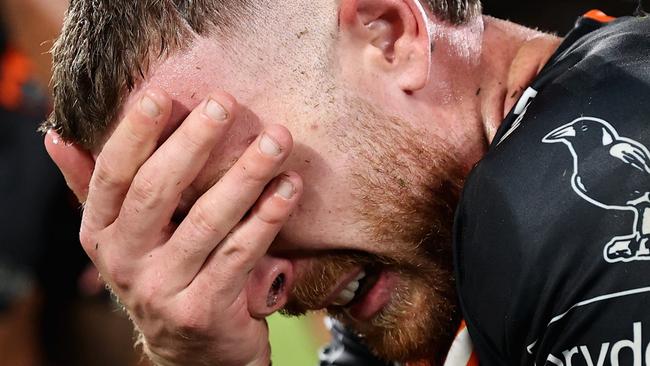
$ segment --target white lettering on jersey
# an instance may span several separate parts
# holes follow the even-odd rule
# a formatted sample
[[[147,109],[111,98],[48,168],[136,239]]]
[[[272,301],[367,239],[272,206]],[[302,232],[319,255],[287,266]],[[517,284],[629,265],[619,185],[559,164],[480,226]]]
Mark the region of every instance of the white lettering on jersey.
[[[497,145],[499,145],[504,141],[521,126],[522,121],[526,114],[529,106],[531,105],[534,98],[538,95],[538,91],[537,91],[530,86],[523,94],[519,100],[513,111],[513,114],[519,116],[513,123],[509,130],[505,133],[498,143]]]
[[[551,354],[547,355],[546,365],[565,366],[572,366],[574,361],[580,364],[585,364],[589,366],[603,366],[608,358],[611,366],[620,366],[621,353],[632,354],[633,360],[632,366],[650,365],[650,342],[643,348],[642,339],[643,326],[642,322],[635,322],[632,326],[632,339],[622,339],[609,342],[605,342],[596,347],[584,345],[571,347],[561,353],[561,357]],[[596,359],[593,358],[597,355]]]
[[[570,307],[564,312],[552,318],[548,323],[547,328],[559,323],[561,321],[572,312],[581,310],[583,308],[594,304],[632,296],[643,295],[650,293],[650,287],[644,287],[642,288],[632,289],[598,296],[578,302]],[[602,355],[607,353],[609,347],[609,343],[602,343],[597,363],[594,365],[602,366],[601,361]],[[526,351],[529,355],[533,355],[540,339],[537,339],[526,346]],[[557,365],[565,366],[563,361],[555,356],[551,355],[552,360],[546,359],[547,363],[551,362]],[[646,349],[647,366],[650,366],[650,350]],[[591,355],[592,351],[586,348],[584,350],[580,348],[581,353]],[[593,364],[586,363],[591,366]]]

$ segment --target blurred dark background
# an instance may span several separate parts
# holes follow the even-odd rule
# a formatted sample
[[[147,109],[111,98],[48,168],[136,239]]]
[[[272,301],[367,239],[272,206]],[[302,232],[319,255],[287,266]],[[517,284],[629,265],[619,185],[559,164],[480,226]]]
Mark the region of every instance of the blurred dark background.
[[[526,1],[504,0],[488,0],[483,2],[485,14],[509,20],[548,32],[564,35],[571,29],[579,16],[593,9],[598,9],[611,16],[618,17],[633,14],[640,3],[636,0],[579,0],[573,1],[567,0]]]

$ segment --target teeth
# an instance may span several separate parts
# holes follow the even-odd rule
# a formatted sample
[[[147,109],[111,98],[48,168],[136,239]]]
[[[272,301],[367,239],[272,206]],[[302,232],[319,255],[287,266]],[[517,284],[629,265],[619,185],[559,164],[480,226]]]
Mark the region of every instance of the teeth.
[[[364,278],[366,275],[365,271],[362,270],[357,276],[355,279],[355,281],[358,281]]]
[[[360,285],[359,281],[365,277],[366,275],[365,271],[361,271],[346,287],[339,295],[333,303],[333,305],[338,306],[344,306],[350,303],[354,298],[358,289],[359,289]]]
[[[347,285],[346,289],[352,292],[356,292],[360,285],[358,281],[355,281],[357,280],[351,282]]]
[[[351,302],[355,295],[356,294],[352,291],[351,291],[346,288],[346,289],[342,290],[341,292],[333,304],[337,306],[342,306],[346,305]]]

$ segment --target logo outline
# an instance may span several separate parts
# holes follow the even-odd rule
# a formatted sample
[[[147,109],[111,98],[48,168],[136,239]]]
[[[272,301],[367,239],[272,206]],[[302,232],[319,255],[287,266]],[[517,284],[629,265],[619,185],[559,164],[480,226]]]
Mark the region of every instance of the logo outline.
[[[650,161],[650,150],[644,145],[639,142],[629,138],[620,136],[617,130],[608,122],[602,119],[593,117],[580,117],[567,124],[561,126],[548,133],[541,141],[546,144],[561,143],[568,147],[573,159],[573,172],[571,178],[571,187],[576,194],[586,201],[596,206],[609,211],[628,211],[633,213],[634,217],[632,234],[615,236],[606,243],[603,249],[603,257],[609,263],[641,261],[650,261],[650,210],[650,189],[637,199],[628,201],[625,206],[605,204],[589,196],[586,189],[582,183],[579,174],[579,161],[577,153],[569,137],[575,136],[575,130],[570,130],[577,122],[590,121],[598,123],[604,126],[603,145],[607,143],[620,142],[627,144],[634,148],[639,149],[642,155],[640,159],[646,158]],[[641,166],[627,161],[625,155],[617,156],[612,154],[618,151],[610,151],[610,155],[620,159],[629,165],[650,175],[650,167],[646,164]],[[634,242],[639,247],[634,254],[629,246]],[[630,253],[625,253],[625,246]],[[636,206],[642,206],[639,211]],[[608,138],[605,133],[611,134]]]

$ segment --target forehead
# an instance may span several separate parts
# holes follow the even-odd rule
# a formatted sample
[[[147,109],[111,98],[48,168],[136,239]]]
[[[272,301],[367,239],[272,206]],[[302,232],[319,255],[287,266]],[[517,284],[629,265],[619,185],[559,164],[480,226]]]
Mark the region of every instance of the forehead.
[[[173,101],[173,110],[172,120],[178,120],[201,102],[202,98],[212,90],[219,90],[219,79],[221,75],[213,73],[213,65],[225,63],[219,58],[222,53],[217,46],[200,37],[191,46],[175,52],[166,59],[155,62],[149,67],[147,78],[131,92],[124,103],[125,110],[138,101],[146,89],[155,86],[163,89],[169,94]]]
[[[228,55],[226,49],[212,39],[204,38],[196,38],[190,46],[175,52],[165,59],[152,63],[145,78],[126,98],[120,111],[118,120],[122,119],[126,112],[138,102],[147,88],[154,87],[161,88],[167,92],[172,99],[173,105],[170,121],[163,136],[168,135],[175,130],[189,112],[198,105],[212,91],[226,91],[240,100],[252,93],[254,87],[242,77],[246,68],[245,64],[235,67],[232,59],[232,55]]]

